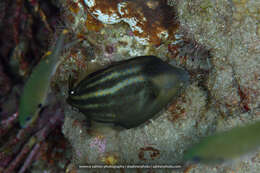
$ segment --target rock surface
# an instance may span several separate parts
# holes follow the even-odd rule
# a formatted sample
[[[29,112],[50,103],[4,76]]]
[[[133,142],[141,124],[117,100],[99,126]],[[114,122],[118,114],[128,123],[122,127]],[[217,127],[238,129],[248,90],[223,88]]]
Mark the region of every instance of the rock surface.
[[[63,126],[63,133],[70,142],[73,148],[73,161],[68,169],[76,170],[78,164],[109,164],[113,165],[132,164],[168,164],[173,165],[181,162],[183,152],[193,143],[198,141],[200,137],[229,129],[235,126],[259,120],[260,112],[260,30],[260,3],[256,0],[233,1],[185,0],[181,1],[169,0],[168,4],[176,9],[180,25],[178,32],[180,39],[188,38],[192,43],[174,55],[175,47],[170,45],[175,45],[174,40],[167,40],[159,46],[144,45],[136,40],[131,33],[129,26],[122,23],[111,25],[96,23],[85,25],[87,16],[84,5],[78,6],[72,10],[66,12],[65,21],[71,26],[70,30],[79,35],[84,33],[87,41],[83,41],[80,48],[69,50],[64,56],[64,62],[56,75],[57,80],[62,92],[62,96],[66,96],[67,89],[64,85],[70,74],[81,76],[80,72],[89,70],[91,63],[106,64],[136,56],[151,54],[167,59],[189,71],[192,77],[191,84],[179,98],[166,109],[161,112],[159,117],[142,126],[127,130],[117,131],[107,127],[100,132],[89,135],[84,115],[67,107],[65,122]],[[188,172],[260,172],[260,153],[254,153],[236,161],[220,165],[210,166],[199,164],[187,166],[184,171]],[[176,172],[172,170],[152,169],[156,172]],[[205,49],[209,50],[209,54],[200,53]],[[78,172],[88,172],[84,168]],[[67,1],[64,6],[68,8],[69,4]],[[128,171],[136,172],[136,168]],[[148,170],[138,170],[143,173]],[[73,2],[77,4],[78,0]]]

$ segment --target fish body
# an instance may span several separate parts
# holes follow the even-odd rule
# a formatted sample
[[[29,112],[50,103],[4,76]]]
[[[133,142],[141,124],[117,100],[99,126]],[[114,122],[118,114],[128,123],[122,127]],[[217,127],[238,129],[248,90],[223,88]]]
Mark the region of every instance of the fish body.
[[[75,86],[69,90],[69,95],[67,101],[69,104],[77,108],[89,118],[94,121],[106,123],[112,123],[127,128],[135,127],[143,123],[154,116],[158,112],[180,93],[180,89],[188,82],[189,76],[185,70],[170,65],[164,62],[160,59],[154,56],[142,56],[116,63],[113,65],[106,68],[90,74]]]
[[[184,159],[187,161],[189,160],[193,161],[197,161],[205,163],[216,163],[228,160],[231,160],[240,156],[242,156],[255,150],[260,147],[260,137],[259,133],[260,129],[260,122],[258,122],[248,125],[241,127],[236,127],[230,130],[223,132],[218,133],[214,135],[206,137],[196,144],[187,150],[184,155]]]
[[[56,70],[57,65],[58,65],[60,53],[63,47],[64,37],[68,30],[64,30],[59,37],[55,45],[55,46],[52,47],[51,51],[48,51],[45,57],[43,57],[39,64],[35,67],[25,85],[20,99],[19,110],[19,122],[21,127],[25,127],[27,123],[32,121],[36,119],[40,110],[45,102],[49,87],[52,75]]]

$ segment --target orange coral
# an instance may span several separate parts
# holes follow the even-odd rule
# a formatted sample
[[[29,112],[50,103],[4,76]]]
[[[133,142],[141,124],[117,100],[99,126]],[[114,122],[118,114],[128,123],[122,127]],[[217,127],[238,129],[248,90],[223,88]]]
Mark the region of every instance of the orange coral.
[[[98,31],[103,27],[103,24],[96,19],[88,13],[87,15],[87,19],[85,24],[88,30],[95,31],[97,32]]]
[[[92,16],[98,20],[103,23],[109,24],[113,24],[118,23],[122,21],[129,25],[134,35],[139,42],[143,44],[148,44],[150,43],[156,45],[160,44],[163,39],[167,39],[178,27],[178,22],[177,22],[175,13],[170,6],[167,5],[167,1],[165,0],[157,1],[159,0],[113,0],[109,1],[97,0],[84,0],[84,3]]]

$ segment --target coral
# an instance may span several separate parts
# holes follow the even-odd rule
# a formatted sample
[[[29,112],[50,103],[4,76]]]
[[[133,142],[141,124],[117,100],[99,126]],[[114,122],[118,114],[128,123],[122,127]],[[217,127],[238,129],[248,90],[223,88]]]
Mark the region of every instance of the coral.
[[[162,41],[171,38],[175,38],[172,36],[178,27],[178,21],[176,20],[176,16],[173,9],[169,6],[167,4],[165,0],[160,1],[154,0],[145,1],[141,0],[127,0],[129,1],[119,0],[106,1],[98,0],[85,0],[84,4],[87,8],[88,18],[87,16],[86,24],[87,28],[93,30],[97,31],[102,25],[89,16],[90,13],[95,19],[104,24],[114,24],[122,22],[127,23],[131,29],[135,37],[139,43],[144,44],[160,45]],[[78,9],[84,5],[79,2],[70,6],[76,6],[71,10],[74,15],[78,13]],[[77,20],[76,17],[74,17],[74,20]]]

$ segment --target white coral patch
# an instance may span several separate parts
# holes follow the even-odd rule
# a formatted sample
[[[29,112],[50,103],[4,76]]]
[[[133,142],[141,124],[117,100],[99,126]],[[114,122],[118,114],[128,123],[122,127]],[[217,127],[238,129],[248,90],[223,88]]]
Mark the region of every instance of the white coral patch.
[[[137,22],[136,18],[132,17],[133,18],[123,18],[123,21],[127,23],[131,26],[133,26],[137,24]]]
[[[137,26],[138,21],[139,22],[136,18],[132,17],[133,18],[123,18],[123,21],[127,23],[127,25],[128,23],[132,31],[138,31],[140,33],[144,32],[143,31],[143,29],[141,27]]]
[[[93,15],[96,16],[97,19],[102,22],[106,24],[112,24],[119,23],[121,21],[120,16],[119,16],[115,13],[114,13],[110,15],[103,13],[99,10],[95,10],[94,12],[93,10]]]
[[[169,35],[167,31],[163,31],[161,32],[156,35],[160,38],[168,38]]]
[[[128,10],[126,9],[127,5],[127,3],[125,2],[121,2],[123,3],[119,3],[118,6],[118,10],[119,14],[123,16],[123,15],[128,14]]]
[[[114,24],[118,23],[123,20],[123,21],[129,25],[132,31],[137,31],[135,32],[143,33],[144,31],[142,27],[143,23],[146,22],[146,19],[143,15],[142,20],[138,20],[138,18],[133,17],[125,18],[121,17],[129,13],[129,11],[127,7],[127,2],[122,2],[117,4],[117,9],[113,10],[111,8],[110,14],[103,13],[100,9],[96,8],[93,8],[90,10],[93,16],[98,20],[103,23],[108,24]],[[135,36],[136,40],[141,44],[146,45],[149,43],[149,38],[143,38]],[[85,4],[90,8],[95,6],[95,0],[84,0]],[[167,33],[161,33],[161,36],[168,37]]]
[[[90,8],[95,6],[95,0],[84,0],[85,4]]]
[[[136,25],[131,26],[130,24],[130,26],[133,32],[134,31],[139,31],[137,32],[142,33],[143,31],[144,30],[140,27]]]
[[[136,36],[135,37],[135,38],[137,41],[138,42],[141,44],[146,45],[149,43],[149,39],[147,38],[143,38]]]

